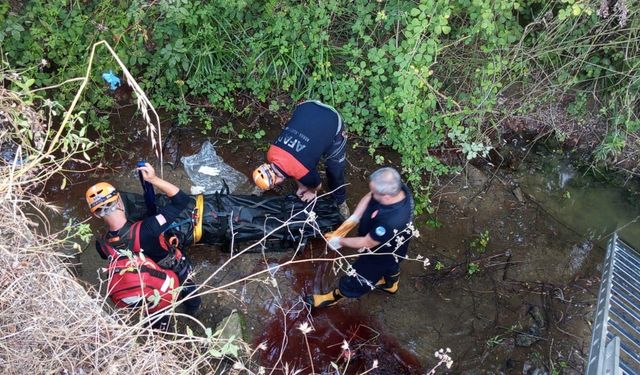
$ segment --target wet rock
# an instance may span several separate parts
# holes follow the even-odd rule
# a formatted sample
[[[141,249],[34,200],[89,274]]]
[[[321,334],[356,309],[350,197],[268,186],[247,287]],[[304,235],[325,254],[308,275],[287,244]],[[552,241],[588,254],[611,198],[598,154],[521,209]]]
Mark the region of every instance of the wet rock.
[[[529,335],[540,337],[541,335],[541,329],[539,326],[539,325],[534,323],[529,329],[528,332]]]
[[[544,312],[539,306],[531,306],[528,312],[529,314],[533,319],[536,325],[541,328],[545,328],[546,326],[546,321],[545,317]]]
[[[515,351],[515,339],[511,337],[510,338],[506,338],[501,345],[506,352],[512,352],[514,349]]]
[[[505,364],[505,368],[509,370],[515,368],[515,360],[511,358],[510,358],[506,360]]]
[[[514,234],[514,239],[513,239],[516,244],[520,245],[524,243],[524,237],[521,235],[520,234],[516,234],[515,236]]]
[[[484,372],[480,370],[475,369],[473,370],[467,370],[462,372],[461,375],[484,375]]]
[[[244,324],[242,315],[238,312],[234,310],[230,315],[217,324],[215,332],[220,332],[218,338],[223,342],[232,342],[238,340],[246,340],[243,328]],[[225,355],[229,355],[233,353],[225,353]]]
[[[490,150],[488,157],[491,163],[501,168],[507,169],[516,170],[522,161],[522,157],[518,149],[513,146],[518,143],[519,143],[518,139],[503,139],[502,144],[497,147]]]
[[[561,189],[564,189],[568,184],[574,177],[576,173],[572,165],[568,164],[566,165],[561,165],[559,166],[558,175],[558,184]]]
[[[593,244],[589,241],[585,241],[584,243],[578,244],[573,247],[569,257],[569,264],[568,266],[571,273],[574,273],[580,269],[586,258],[593,248]]]
[[[168,133],[164,140],[163,151],[166,156],[164,163],[169,165],[175,170],[178,165],[178,163],[180,156],[180,139],[182,134],[181,129],[178,122],[174,121],[169,129]]]
[[[515,342],[516,346],[521,347],[529,347],[539,340],[535,337],[527,334],[517,334]]]
[[[6,143],[0,146],[0,158],[6,163],[11,165],[15,163],[17,167],[21,165],[28,160],[26,156],[18,157],[15,147],[12,146]]]
[[[481,187],[487,182],[487,178],[485,174],[480,170],[474,167],[469,164],[467,164],[465,172],[466,176],[466,180],[469,187]]]
[[[549,374],[546,369],[546,368],[539,366],[534,365],[531,361],[526,361],[523,366],[522,374],[527,375],[549,375]]]
[[[520,203],[525,203],[524,196],[520,187],[518,186],[516,186],[512,191],[512,192],[516,198]]]
[[[520,347],[529,347],[539,340],[541,337],[541,333],[545,330],[546,324],[546,320],[544,310],[538,306],[528,305],[526,312],[526,318],[529,322],[521,325],[525,327],[528,326],[526,333],[521,333],[516,336],[515,341],[515,346]]]
[[[540,327],[534,323],[529,329],[527,333],[521,333],[517,335],[515,341],[515,345],[519,347],[529,347],[540,339]]]

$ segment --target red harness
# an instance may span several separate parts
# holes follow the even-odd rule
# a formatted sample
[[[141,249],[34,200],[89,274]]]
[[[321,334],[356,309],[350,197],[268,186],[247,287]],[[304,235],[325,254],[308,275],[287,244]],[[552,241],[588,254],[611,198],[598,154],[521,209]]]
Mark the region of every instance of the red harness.
[[[144,307],[149,314],[170,306],[178,297],[176,290],[179,286],[178,276],[170,269],[165,269],[161,267],[154,261],[140,252],[140,229],[142,222],[138,221],[125,230],[123,234],[127,238],[116,237],[100,241],[101,248],[111,257],[108,267],[108,288],[107,293],[117,307],[123,308]],[[118,250],[111,245],[115,242],[120,242],[120,245],[127,244],[126,248]],[[170,247],[165,240],[159,242],[168,252]]]

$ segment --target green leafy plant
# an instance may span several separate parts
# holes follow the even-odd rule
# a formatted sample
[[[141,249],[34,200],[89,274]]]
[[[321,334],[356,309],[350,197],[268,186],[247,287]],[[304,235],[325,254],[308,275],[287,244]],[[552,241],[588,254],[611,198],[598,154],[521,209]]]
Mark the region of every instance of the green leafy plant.
[[[265,135],[266,133],[264,130],[260,129],[259,130],[243,128],[237,135],[238,139],[248,139],[254,141],[258,141],[262,139]]]
[[[495,335],[497,336],[490,337],[486,342],[487,347],[492,348],[497,346],[503,343],[504,341],[504,337],[501,335]]]
[[[254,136],[253,134],[254,139],[259,140],[263,138],[266,134],[266,132],[262,129],[261,129],[256,132],[255,131]]]
[[[489,234],[489,230],[485,230],[479,234],[476,238],[472,240],[470,244],[471,248],[481,253],[484,253],[487,249],[488,244],[490,240]]]
[[[423,223],[428,226],[436,229],[442,227],[443,225],[443,223],[437,219],[435,218],[429,218]]]
[[[474,275],[480,271],[480,265],[476,263],[472,262],[467,265],[467,274],[469,277]]]
[[[594,155],[597,162],[602,162],[610,158],[616,158],[620,153],[625,146],[626,142],[626,134],[618,131],[613,132],[608,134],[604,141],[596,148]]]
[[[565,372],[563,371],[569,367],[569,364],[564,360],[559,360],[556,364],[556,362],[550,360],[551,368],[551,374],[554,375],[560,375]]]
[[[87,244],[90,242],[93,237],[93,232],[89,224],[85,223],[78,223],[73,220],[74,219],[70,219],[65,227],[66,235],[65,242],[71,242],[73,249],[77,251],[81,251],[82,247],[73,239],[78,239],[83,242]]]
[[[81,76],[88,46],[97,40],[106,39],[123,59],[156,107],[177,118],[181,125],[199,123],[204,132],[215,128],[207,113],[220,110],[235,115],[246,114],[247,101],[272,111],[290,110],[291,104],[302,99],[319,99],[338,108],[351,133],[371,151],[384,147],[400,154],[402,173],[416,195],[416,211],[432,213],[431,186],[443,174],[460,171],[455,163],[442,163],[442,156],[461,155],[463,161],[486,156],[495,140],[490,137],[504,113],[500,101],[520,87],[518,114],[533,111],[543,103],[555,103],[568,92],[575,98],[567,109],[572,116],[583,116],[593,98],[611,131],[594,155],[595,162],[611,160],[622,152],[630,135],[640,129],[637,109],[640,53],[636,44],[630,44],[640,27],[637,7],[608,18],[598,16],[594,3],[578,0],[542,2],[531,0],[475,0],[471,2],[441,2],[433,0],[370,2],[323,1],[314,6],[288,0],[267,2],[180,0],[158,0],[152,7],[142,1],[118,2],[99,0],[83,4],[54,0],[47,2],[28,2],[17,12],[10,12],[8,6],[0,6],[0,41],[4,56],[18,66],[40,66],[28,80],[17,83],[21,91],[49,85]],[[116,103],[98,74],[94,74],[79,109],[87,112],[86,121],[98,131],[100,143],[106,144],[110,136],[106,113]],[[54,94],[59,102],[69,98],[75,91],[64,85]],[[112,59],[97,59],[97,72],[115,69]],[[222,127],[215,130],[229,136],[234,129]],[[244,139],[254,139],[254,135],[241,134]],[[267,133],[255,133],[258,140]],[[379,154],[374,161],[384,163]]]
[[[587,97],[588,99],[587,93],[583,92],[579,92],[576,96],[574,100],[567,106],[568,113],[577,118],[584,116],[587,112]]]
[[[228,121],[226,125],[219,126],[217,129],[218,132],[225,135],[229,135],[235,133],[233,123],[229,122]]]

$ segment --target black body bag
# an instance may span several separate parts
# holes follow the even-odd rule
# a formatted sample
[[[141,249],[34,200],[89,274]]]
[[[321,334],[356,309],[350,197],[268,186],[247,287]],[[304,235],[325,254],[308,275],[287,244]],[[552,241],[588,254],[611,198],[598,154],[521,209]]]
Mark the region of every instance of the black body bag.
[[[168,237],[174,235],[178,238],[181,248],[185,248],[194,243],[194,228],[197,222],[197,216],[202,214],[201,238],[195,242],[220,246],[226,251],[230,251],[232,243],[235,250],[245,248],[265,238],[261,244],[254,247],[250,251],[286,251],[306,242],[308,238],[319,237],[321,233],[329,232],[344,221],[334,200],[329,196],[321,197],[311,204],[305,203],[294,196],[274,196],[232,195],[225,192],[203,195],[203,212],[199,213],[196,207],[196,196],[190,196],[191,200],[187,207],[165,233]],[[134,221],[143,219],[146,215],[146,207],[143,195],[129,192],[120,192],[128,219]],[[164,195],[156,195],[156,203],[159,209],[171,201]],[[316,218],[310,221],[310,212]]]

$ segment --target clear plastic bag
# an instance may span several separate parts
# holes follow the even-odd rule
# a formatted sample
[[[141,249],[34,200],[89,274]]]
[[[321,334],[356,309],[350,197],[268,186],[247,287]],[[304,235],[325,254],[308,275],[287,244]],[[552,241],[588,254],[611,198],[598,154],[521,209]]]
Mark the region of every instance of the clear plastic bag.
[[[222,158],[218,156],[213,146],[209,141],[205,141],[197,154],[189,156],[182,157],[181,161],[187,174],[190,178],[193,184],[191,188],[191,194],[210,194],[221,191],[226,183],[231,193],[235,192],[240,185],[246,185],[248,181],[247,177],[224,162]]]

